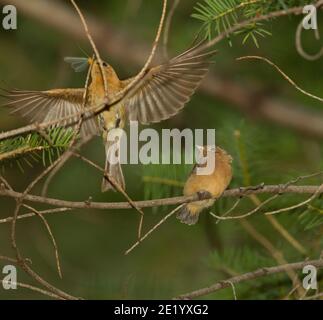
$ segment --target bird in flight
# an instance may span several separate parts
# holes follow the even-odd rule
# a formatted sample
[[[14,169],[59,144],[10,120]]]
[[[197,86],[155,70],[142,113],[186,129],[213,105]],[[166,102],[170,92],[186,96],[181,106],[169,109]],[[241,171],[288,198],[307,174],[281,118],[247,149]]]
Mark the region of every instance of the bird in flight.
[[[106,152],[105,176],[102,183],[102,192],[115,190],[115,186],[107,177],[111,177],[118,186],[125,190],[125,182],[120,163],[110,163],[108,154],[111,146],[114,142],[110,142],[107,138],[110,131],[116,128],[124,128],[128,121],[137,121],[142,124],[156,123],[170,118],[180,112],[193,95],[208,71],[212,63],[211,59],[216,51],[194,53],[201,45],[197,45],[161,65],[148,69],[144,76],[140,79],[126,99],[122,99],[121,103],[112,105],[97,116],[93,117],[86,117],[81,126],[80,132],[81,138],[96,134],[102,136]],[[12,108],[12,112],[20,114],[31,122],[43,123],[63,119],[56,126],[65,127],[76,126],[81,113],[101,105],[107,100],[112,101],[132,82],[135,77],[121,81],[112,66],[105,62],[100,66],[98,59],[94,58],[67,58],[66,60],[72,64],[76,71],[80,71],[84,67],[83,62],[91,68],[90,75],[90,81],[84,104],[85,89],[78,88],[53,89],[44,91],[10,90],[3,89],[3,96],[8,99],[6,105]],[[107,93],[105,92],[104,81],[101,70],[104,70],[107,87]]]

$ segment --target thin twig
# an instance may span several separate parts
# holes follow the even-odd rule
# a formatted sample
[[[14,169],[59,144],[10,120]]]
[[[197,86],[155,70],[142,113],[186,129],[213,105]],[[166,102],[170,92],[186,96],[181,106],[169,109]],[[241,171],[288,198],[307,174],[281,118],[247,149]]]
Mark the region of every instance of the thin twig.
[[[234,299],[235,300],[239,300],[237,298],[236,289],[234,283],[228,280],[227,282],[229,283],[232,288]]]
[[[299,86],[288,76],[274,63],[268,59],[260,56],[246,56],[238,58],[235,60],[239,61],[251,59],[261,60],[264,61],[275,68],[287,81],[299,91],[305,95],[310,97],[321,102],[323,102],[323,98],[316,96],[304,90]]]
[[[66,212],[73,210],[70,208],[59,208],[55,209],[51,209],[47,210],[39,211],[42,215],[47,214],[54,214]],[[33,217],[37,215],[33,212],[28,213],[19,215],[18,214],[17,220]],[[12,222],[13,218],[14,217],[9,217],[2,219],[0,219],[0,224],[2,224]]]
[[[86,20],[83,14],[74,0],[70,0],[72,4],[77,12],[80,18],[82,23],[87,37],[92,47],[97,59],[98,59],[99,65],[100,70],[103,81],[105,93],[106,98],[107,98],[108,90],[108,83],[106,77],[106,75],[103,68],[103,62],[101,58],[100,54],[94,41],[89,30]]]
[[[16,259],[5,256],[0,255],[0,260],[1,260],[12,263],[17,263],[17,260]]]
[[[48,291],[42,289],[28,284],[26,284],[19,282],[13,282],[4,280],[0,280],[0,282],[12,285],[15,285],[22,288],[28,289],[35,292],[40,293],[46,296],[59,300],[66,300],[61,297],[60,296]]]
[[[300,300],[317,300],[315,299],[322,298],[323,296],[323,292],[307,297],[305,297],[302,299]]]
[[[52,298],[60,300],[63,299],[62,297],[53,293],[31,285],[25,284],[18,282],[9,282],[4,280],[0,280],[0,282],[6,283],[10,283],[12,285],[16,285],[21,287],[24,288],[30,289],[30,290],[38,292],[44,295],[46,295]],[[6,261],[11,263],[18,264],[18,261],[15,259],[5,256],[0,256],[0,260]]]
[[[162,13],[159,25],[155,39],[154,43],[153,44],[151,52],[145,64],[137,76],[135,76],[133,80],[127,85],[125,89],[124,89],[118,93],[118,98],[121,96],[125,96],[125,94],[135,87],[137,83],[146,73],[149,68],[152,61],[155,55],[159,42],[162,32],[166,15],[167,9],[167,5],[168,1],[167,0],[163,0],[163,6]]]
[[[169,12],[165,23],[165,27],[163,41],[163,52],[164,58],[167,62],[168,58],[169,60],[168,49],[169,35],[172,21],[174,14],[180,2],[180,0],[173,0],[173,4]]]
[[[277,261],[278,265],[284,265],[288,263],[284,257],[283,252],[282,252],[275,247],[268,238],[259,232],[258,231],[251,223],[244,219],[243,218],[240,222],[240,223],[245,230],[260,244],[270,253],[273,258]],[[291,280],[293,284],[293,286],[298,286],[298,291],[300,295],[304,292],[303,291],[302,289],[299,285],[299,280],[296,273],[291,269],[287,268],[286,268],[285,272]]]
[[[30,275],[33,279],[41,284],[49,290],[55,294],[65,299],[74,300],[78,298],[72,296],[57,288],[50,284],[35,272],[30,267],[22,256],[19,249],[17,245],[16,236],[16,223],[19,211],[24,199],[28,196],[28,194],[37,183],[39,181],[58,163],[60,159],[58,159],[31,183],[29,185],[19,198],[16,198],[16,202],[17,202],[13,217],[11,224],[11,243],[14,250],[16,254],[17,262],[26,273]]]
[[[275,199],[279,197],[279,195],[277,194],[260,203],[257,207],[250,211],[244,214],[237,216],[221,216],[215,215],[213,212],[211,215],[218,220],[223,220],[221,221],[228,220],[235,220],[244,219],[256,213],[257,212],[264,206]]]
[[[239,198],[230,209],[221,216],[221,217],[225,217],[227,216],[237,208],[240,203],[242,199],[243,198]],[[211,211],[210,213],[211,215],[216,218],[214,214]],[[218,219],[216,222],[216,224],[219,224],[220,220]]]
[[[295,205],[285,208],[284,208],[277,210],[266,212],[265,215],[273,215],[279,213],[288,211],[296,209],[306,205],[307,204],[313,201],[316,197],[322,193],[323,189],[323,183],[312,196],[308,199],[307,200]]]
[[[143,222],[144,214],[143,210],[139,207],[136,204],[125,191],[117,182],[114,178],[109,175],[105,170],[95,163],[84,156],[81,155],[75,152],[72,154],[76,157],[77,157],[86,163],[95,168],[104,174],[104,176],[126,199],[132,208],[138,211],[140,215],[140,220],[138,230],[138,238],[142,237],[141,236]]]
[[[140,244],[149,236],[158,228],[167,220],[172,216],[186,204],[182,204],[176,208],[168,214],[158,223],[152,228],[141,238],[132,246],[125,252],[125,255],[127,255],[131,252]]]
[[[59,254],[57,244],[54,236],[48,223],[41,213],[34,208],[25,204],[23,206],[28,209],[32,211],[35,214],[40,217],[40,218],[44,224],[48,232],[52,242],[55,252],[56,263],[59,276],[61,279],[63,278],[60,263]]]

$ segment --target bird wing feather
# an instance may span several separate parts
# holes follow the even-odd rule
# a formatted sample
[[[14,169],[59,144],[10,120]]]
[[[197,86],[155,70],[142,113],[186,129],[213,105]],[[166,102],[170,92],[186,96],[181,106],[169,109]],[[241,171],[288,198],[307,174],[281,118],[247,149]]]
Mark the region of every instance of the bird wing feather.
[[[11,113],[18,113],[29,120],[31,122],[43,123],[57,120],[61,118],[71,117],[53,126],[55,127],[61,126],[63,127],[78,121],[83,105],[83,99],[84,89],[57,89],[45,91],[30,91],[15,89],[11,90],[1,89],[2,93],[1,96],[7,99],[9,101],[5,104],[12,109]],[[93,135],[98,133],[98,126],[95,118],[91,118],[84,121],[81,128],[81,133],[82,137]]]
[[[126,107],[130,121],[138,121],[143,124],[155,123],[169,118],[175,115],[182,110],[185,105],[190,99],[207,73],[212,62],[210,61],[216,51],[207,52],[196,54],[192,51],[198,47],[194,47],[174,58],[167,63],[150,69],[138,83],[133,93],[126,101]],[[123,81],[123,87],[125,87],[135,79],[133,78]]]

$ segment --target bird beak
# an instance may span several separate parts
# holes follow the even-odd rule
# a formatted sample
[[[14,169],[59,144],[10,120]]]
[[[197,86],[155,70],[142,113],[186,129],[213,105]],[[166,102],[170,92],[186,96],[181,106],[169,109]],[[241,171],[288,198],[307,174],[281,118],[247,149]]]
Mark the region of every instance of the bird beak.
[[[196,162],[199,163],[202,161],[203,161],[204,155],[204,147],[202,146],[196,145],[196,149],[195,158]]]
[[[196,145],[196,148],[200,154],[203,154],[204,147],[202,146]]]
[[[208,151],[216,153],[215,152],[217,151],[217,147],[214,145],[210,146],[208,149]]]

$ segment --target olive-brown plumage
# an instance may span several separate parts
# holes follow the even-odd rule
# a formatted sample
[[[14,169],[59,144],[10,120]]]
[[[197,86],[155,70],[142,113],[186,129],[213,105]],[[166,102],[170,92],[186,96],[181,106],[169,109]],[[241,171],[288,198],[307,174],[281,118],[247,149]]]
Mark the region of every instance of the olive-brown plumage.
[[[159,122],[175,115],[181,110],[190,99],[208,71],[214,51],[194,54],[194,47],[160,66],[149,69],[136,86],[132,93],[122,104],[118,104],[103,112],[96,118],[88,118],[81,126],[81,137],[97,134],[102,134],[107,154],[111,143],[107,141],[107,135],[113,128],[123,128],[128,121],[137,121],[143,124]],[[83,107],[92,109],[101,105],[105,98],[104,84],[100,66],[97,60],[87,59],[91,67],[91,78],[86,103],[83,104],[84,89],[57,89],[42,91],[4,90],[4,96],[9,99],[8,106],[12,107],[13,112],[18,112],[33,122],[41,123],[75,115],[75,117],[63,120],[58,126],[67,126],[77,122]],[[112,67],[104,62],[102,66],[107,81],[108,99],[112,99],[126,87],[134,78],[121,81]],[[106,171],[124,190],[125,184],[120,164],[110,165],[107,158],[106,165]],[[104,178],[102,185],[102,192],[115,188]],[[69,58],[74,66],[78,63],[76,59]]]
[[[193,225],[197,223],[199,218],[199,215],[203,210],[213,206],[216,198],[220,197],[229,185],[232,179],[232,157],[224,150],[218,147],[210,147],[206,146],[202,148],[203,156],[206,157],[206,161],[215,161],[214,168],[210,174],[204,175],[199,175],[196,168],[205,166],[207,162],[203,164],[196,164],[184,186],[184,196],[190,196],[197,193],[202,194],[204,193],[212,195],[212,199],[198,201],[190,203],[184,206],[178,214],[177,217],[181,222],[189,225]]]

